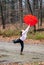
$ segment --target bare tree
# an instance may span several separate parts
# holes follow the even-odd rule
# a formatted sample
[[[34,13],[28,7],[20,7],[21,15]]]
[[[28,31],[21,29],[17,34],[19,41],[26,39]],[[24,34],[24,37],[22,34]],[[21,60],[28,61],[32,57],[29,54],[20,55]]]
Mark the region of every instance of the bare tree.
[[[40,26],[42,26],[42,0],[40,0]]]
[[[33,0],[33,12],[35,16],[35,0]],[[36,26],[34,26],[34,32],[36,32]]]
[[[2,22],[3,25],[3,29],[5,29],[5,23],[3,15],[2,3],[2,1],[0,1],[1,12]]]
[[[32,10],[31,5],[29,0],[27,0],[28,6],[28,10],[29,10],[32,12],[30,13],[34,15]],[[33,9],[35,13],[35,0],[33,0]],[[34,26],[34,32],[36,32],[36,26]]]
[[[31,1],[27,0],[28,6],[28,11],[29,9],[32,15],[33,13],[30,2]]]
[[[20,18],[21,26],[23,22],[23,18],[22,20],[23,16],[23,11],[22,4],[22,0],[19,0],[19,6]]]

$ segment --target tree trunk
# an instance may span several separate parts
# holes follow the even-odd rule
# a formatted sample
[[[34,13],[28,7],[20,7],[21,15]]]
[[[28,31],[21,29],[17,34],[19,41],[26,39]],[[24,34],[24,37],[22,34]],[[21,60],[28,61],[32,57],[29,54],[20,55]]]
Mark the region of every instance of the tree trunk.
[[[37,1],[33,0],[33,12],[35,16],[35,2]],[[36,25],[34,25],[34,32],[36,32]]]
[[[40,26],[42,26],[42,0],[40,0]]]
[[[15,4],[14,0],[11,0],[11,23],[15,23],[14,20],[15,22],[15,17],[14,16],[16,15],[14,7],[15,7],[14,4]]]
[[[31,1],[27,0],[28,6],[28,11],[29,9],[32,15],[33,13],[30,2]]]
[[[2,19],[3,29],[5,29],[5,23],[3,15],[2,3],[0,2],[1,11],[1,15]]]
[[[23,11],[22,4],[22,0],[19,0],[19,8],[20,20],[22,26],[23,20],[23,18],[22,20],[23,16]]]

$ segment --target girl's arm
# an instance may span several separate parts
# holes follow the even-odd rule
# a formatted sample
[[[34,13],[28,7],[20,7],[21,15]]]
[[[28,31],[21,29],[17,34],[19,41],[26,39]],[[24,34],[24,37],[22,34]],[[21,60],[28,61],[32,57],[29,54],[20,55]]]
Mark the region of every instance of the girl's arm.
[[[24,31],[22,34],[28,33],[30,26],[30,24]]]

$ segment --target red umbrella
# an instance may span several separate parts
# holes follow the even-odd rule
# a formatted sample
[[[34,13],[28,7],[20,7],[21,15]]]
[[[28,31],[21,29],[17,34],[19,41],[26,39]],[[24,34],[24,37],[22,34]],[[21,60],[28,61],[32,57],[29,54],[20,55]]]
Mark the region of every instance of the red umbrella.
[[[31,15],[25,15],[23,19],[24,22],[29,25],[32,26],[36,25],[36,24],[38,21],[37,17],[33,15],[29,14]]]

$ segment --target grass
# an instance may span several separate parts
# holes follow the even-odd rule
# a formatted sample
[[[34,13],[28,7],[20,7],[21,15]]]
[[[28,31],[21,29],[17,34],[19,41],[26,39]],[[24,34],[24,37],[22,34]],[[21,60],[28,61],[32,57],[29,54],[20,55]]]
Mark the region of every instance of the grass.
[[[44,39],[44,33],[42,32],[38,32],[30,34],[28,32],[28,38],[32,39],[41,40],[39,39]]]
[[[15,30],[9,29],[7,30],[0,30],[0,35],[2,35],[4,37],[8,37],[15,36],[19,36],[20,34],[20,30]],[[32,33],[29,32],[27,38],[30,39],[34,39],[39,40],[40,39],[44,39],[44,32],[40,32]]]
[[[2,37],[7,37],[14,36],[15,34],[15,36],[18,35],[19,35],[19,31],[10,29],[6,30],[0,30],[0,35],[4,36]]]

